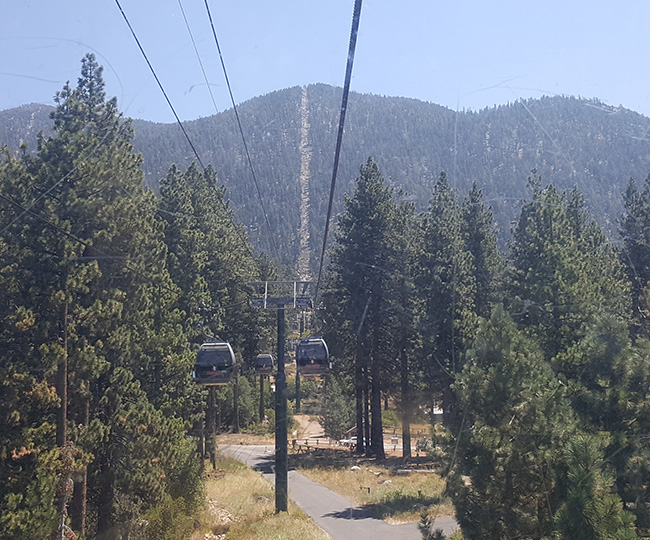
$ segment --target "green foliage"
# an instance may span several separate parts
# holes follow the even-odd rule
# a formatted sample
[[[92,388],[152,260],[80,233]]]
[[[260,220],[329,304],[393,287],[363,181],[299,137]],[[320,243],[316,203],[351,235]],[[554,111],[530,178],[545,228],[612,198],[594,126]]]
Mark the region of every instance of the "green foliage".
[[[477,315],[484,317],[489,317],[492,306],[499,300],[502,293],[502,285],[504,262],[498,250],[497,243],[497,234],[493,224],[493,214],[491,206],[486,208],[483,199],[483,191],[474,183],[471,190],[463,200],[461,211],[461,230],[466,248],[471,256],[471,271],[475,285],[474,307]]]
[[[630,312],[629,286],[624,277],[623,269],[612,247],[601,230],[584,209],[584,198],[577,190],[562,192],[552,185],[543,188],[539,177],[534,176],[529,179],[534,198],[523,206],[520,218],[514,230],[510,258],[511,263],[509,285],[512,301],[512,310],[519,322],[530,329],[541,341],[548,360],[572,345],[598,317],[608,315],[626,322]]]
[[[457,518],[467,539],[516,537],[539,538],[552,531],[553,518],[561,491],[561,452],[576,425],[564,385],[544,359],[537,345],[518,330],[501,308],[496,308],[490,320],[481,324],[473,349],[468,353],[469,361],[454,385],[464,412],[464,429],[459,433],[457,456],[448,480],[448,490],[456,508]]]
[[[238,396],[239,428],[244,429],[255,422],[259,420],[259,387],[250,383],[247,377],[239,376],[237,385],[239,385]],[[234,388],[232,384],[219,391],[218,395],[218,404],[220,411],[222,423],[229,425],[235,425],[234,412]],[[269,392],[272,398],[272,392]]]
[[[450,185],[446,175],[442,173],[434,188],[429,210],[422,216],[423,244],[419,257],[418,278],[419,292],[423,305],[423,312],[420,320],[423,352],[426,359],[425,370],[427,381],[437,392],[445,392],[444,407],[448,413],[454,401],[447,390],[455,373],[462,369],[463,353],[468,339],[472,336],[476,326],[475,304],[476,286],[474,271],[474,258],[467,248],[464,237],[461,209],[458,204],[456,191]]]
[[[614,481],[612,476],[604,473],[603,443],[593,436],[579,435],[569,441],[565,451],[567,463],[567,494],[566,501],[557,513],[555,518],[557,529],[554,538],[565,540],[578,540],[633,539],[638,538],[635,532],[633,514],[624,511],[621,500],[612,490]]]
[[[35,458],[33,477],[21,481],[20,489],[15,489],[17,478],[10,476],[7,481],[14,489],[4,497],[2,514],[0,518],[0,539],[30,540],[36,538],[49,538],[53,532],[57,529],[59,521],[55,504],[55,492],[59,479],[57,467],[58,449],[54,449]],[[18,460],[26,460],[21,455]]]
[[[293,403],[288,402],[287,407],[287,416],[286,420],[287,424],[287,433],[290,434],[297,428],[297,423],[294,418],[295,411]],[[275,424],[276,418],[275,409],[265,409],[265,415],[268,420],[268,433],[275,433]]]
[[[146,540],[183,540],[190,537],[194,530],[193,506],[186,504],[183,498],[173,499],[167,496],[162,502],[147,512],[144,517],[146,524],[144,528]]]
[[[400,426],[401,422],[398,413],[394,410],[384,410],[382,414],[384,426],[386,427],[393,428]]]
[[[640,333],[646,337],[650,337],[650,330],[646,321],[650,312],[650,252],[648,248],[650,244],[650,176],[647,176],[640,191],[634,180],[630,180],[623,197],[623,213],[619,221],[619,232],[623,241],[623,248],[621,252],[621,259],[626,268],[627,274],[631,285],[634,310],[635,333]]]
[[[325,390],[322,396],[322,400],[320,422],[323,427],[325,435],[331,439],[338,440],[344,438],[349,428],[354,425],[354,412],[353,405],[350,399],[344,395],[340,386],[335,377],[330,376],[325,383]]]
[[[399,234],[408,230],[406,212],[401,212],[395,200],[392,188],[387,185],[376,163],[370,157],[361,168],[354,194],[345,198],[345,213],[340,217],[329,269],[330,285],[324,296],[326,323],[325,335],[334,355],[349,362],[340,366],[355,380],[357,428],[361,431],[360,399],[362,388],[369,388],[372,419],[371,453],[383,459],[381,393],[390,383],[390,375],[395,367],[395,359],[407,332],[402,328],[409,323],[408,309],[401,302],[408,277],[405,264],[408,242],[403,241]],[[416,235],[409,238],[415,243]]]
[[[2,518],[16,537],[24,530],[44,539],[58,528],[62,494],[54,495],[50,486],[64,484],[70,473],[55,459],[42,460],[56,451],[54,433],[62,437],[64,422],[56,417],[63,404],[60,393],[51,386],[54,374],[67,365],[67,437],[85,456],[75,466],[80,470],[88,465],[88,535],[131,526],[142,513],[166,497],[184,497],[191,505],[200,501],[201,477],[194,449],[186,438],[187,421],[191,422],[196,394],[189,375],[191,364],[181,310],[177,309],[178,291],[167,271],[161,223],[156,215],[158,203],[153,193],[144,189],[141,157],[133,152],[131,124],[118,113],[116,99],[106,100],[101,68],[92,55],[85,56],[76,88],[68,84],[55,97],[57,107],[52,113],[53,137],[39,136],[37,153],[15,159],[9,156],[0,164],[0,190],[4,203],[14,201],[10,211],[0,213],[0,282],[6,292],[0,302],[0,335],[4,344],[0,359],[0,372],[3,376],[3,429],[0,433],[0,463]],[[78,525],[82,519],[80,503],[70,506],[71,519]],[[50,527],[48,534],[37,532]]]
[[[301,400],[307,399],[309,400],[316,399],[320,396],[321,392],[319,381],[315,379],[306,379],[303,377],[300,381]],[[296,397],[296,380],[293,376],[287,379],[287,396],[290,401],[295,401]]]

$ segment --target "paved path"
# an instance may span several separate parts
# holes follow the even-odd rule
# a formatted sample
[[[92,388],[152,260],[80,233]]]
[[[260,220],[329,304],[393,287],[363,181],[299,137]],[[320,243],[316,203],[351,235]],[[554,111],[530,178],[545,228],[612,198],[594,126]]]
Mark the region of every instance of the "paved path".
[[[289,471],[288,477],[289,485],[289,495],[295,503],[335,540],[423,540],[416,523],[392,525],[370,515],[361,507],[295,471]],[[270,482],[274,483],[274,446],[254,446],[230,445],[220,447],[221,451],[245,463],[254,469],[260,471]],[[433,528],[440,528],[447,535],[459,528],[453,517],[446,516],[437,519]]]

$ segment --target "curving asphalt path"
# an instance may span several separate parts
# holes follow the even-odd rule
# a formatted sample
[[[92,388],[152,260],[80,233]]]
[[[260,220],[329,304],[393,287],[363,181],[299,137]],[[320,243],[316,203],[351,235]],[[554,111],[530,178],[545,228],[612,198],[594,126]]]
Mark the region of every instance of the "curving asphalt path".
[[[289,471],[288,475],[290,496],[295,503],[335,540],[363,540],[367,539],[378,540],[422,540],[422,535],[418,529],[417,523],[410,523],[399,525],[391,525],[371,515],[361,507],[295,471]],[[221,451],[245,463],[252,468],[261,472],[267,480],[274,484],[274,446],[256,446],[230,445],[220,447]],[[453,517],[445,516],[436,519],[433,529],[441,529],[447,536],[459,528]]]

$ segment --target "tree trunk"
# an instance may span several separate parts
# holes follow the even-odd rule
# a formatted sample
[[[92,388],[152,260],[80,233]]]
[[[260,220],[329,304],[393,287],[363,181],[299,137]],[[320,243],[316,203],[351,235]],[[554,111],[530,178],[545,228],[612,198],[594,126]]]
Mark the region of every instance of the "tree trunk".
[[[66,428],[67,418],[67,386],[68,368],[67,364],[68,358],[68,310],[67,287],[66,288],[66,296],[64,308],[62,328],[63,338],[63,353],[57,364],[57,372],[56,381],[57,393],[60,400],[60,406],[57,412],[56,439],[56,445],[62,448],[67,443],[67,432]]]
[[[85,539],[86,529],[87,497],[87,467],[83,467],[80,471],[76,471],[74,475],[74,487],[73,496],[70,505],[71,526],[73,530],[78,531],[81,537]],[[86,429],[89,425],[90,409],[89,397],[90,395],[90,383],[86,381],[85,384],[87,396],[85,399],[82,422]]]
[[[412,407],[411,403],[409,377],[408,362],[408,357],[405,346],[403,345],[400,352],[401,384],[402,418],[402,431],[403,453],[403,458],[411,458],[411,437],[410,428]]]
[[[364,368],[364,373],[363,388],[364,394],[363,398],[364,414],[365,447],[366,454],[370,455],[372,443],[370,426],[371,426],[370,420],[369,397],[369,386],[368,369],[366,365]]]
[[[260,394],[259,417],[259,421],[261,425],[264,421],[265,414],[264,401],[264,375],[260,375]]]
[[[355,389],[356,411],[356,429],[357,443],[355,451],[358,454],[362,454],[365,452],[364,423],[364,394],[363,389],[364,385],[362,359],[360,346],[357,346],[356,362],[355,369]]]
[[[301,414],[301,379],[300,374],[298,370],[296,370],[295,387],[295,410],[296,414]]]
[[[239,378],[236,372],[234,376],[233,399],[233,433],[240,433],[239,414]]]
[[[216,470],[216,455],[215,440],[216,436],[215,415],[215,406],[216,398],[214,386],[210,386],[209,389],[208,400],[207,423],[207,429],[208,435],[207,444],[207,448],[213,468],[213,470]]]
[[[371,414],[372,418],[371,433],[371,440],[372,454],[379,460],[384,460],[385,456],[383,436],[382,407],[380,371],[379,360],[376,358],[372,358],[371,389]]]
[[[206,450],[205,435],[205,431],[204,427],[205,423],[205,412],[198,422],[199,435],[198,446],[197,450],[200,457],[201,470],[205,470],[205,456]]]
[[[97,536],[103,538],[113,538],[109,535],[113,525],[113,506],[114,498],[113,479],[109,463],[104,463],[101,469],[103,472],[97,503]]]

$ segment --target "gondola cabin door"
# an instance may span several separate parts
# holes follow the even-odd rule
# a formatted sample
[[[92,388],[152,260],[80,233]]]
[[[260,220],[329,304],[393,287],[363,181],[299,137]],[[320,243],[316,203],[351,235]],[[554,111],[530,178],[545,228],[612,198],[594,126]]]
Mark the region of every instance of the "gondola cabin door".
[[[196,383],[205,386],[221,386],[229,384],[233,377],[235,366],[235,357],[232,348],[228,342],[221,341],[203,343],[198,351],[193,373],[193,377]]]

